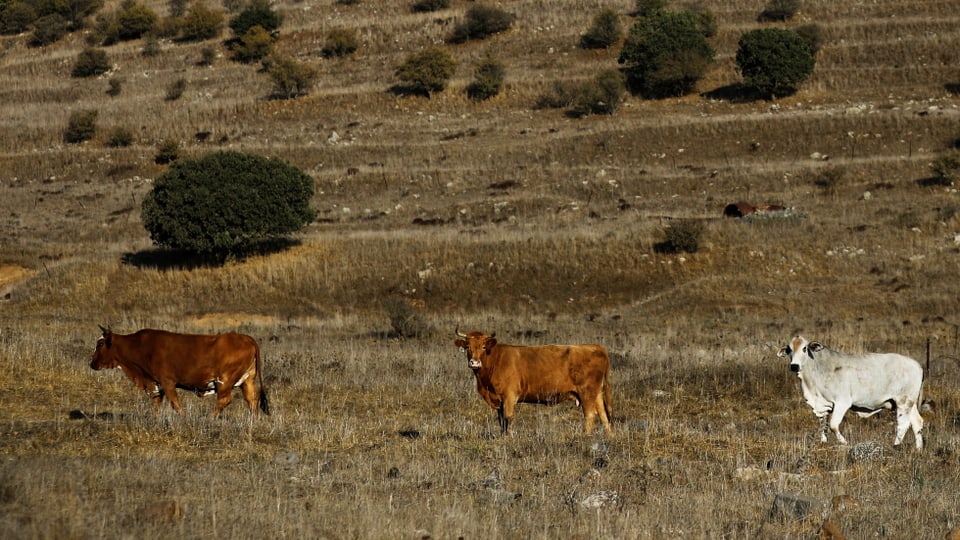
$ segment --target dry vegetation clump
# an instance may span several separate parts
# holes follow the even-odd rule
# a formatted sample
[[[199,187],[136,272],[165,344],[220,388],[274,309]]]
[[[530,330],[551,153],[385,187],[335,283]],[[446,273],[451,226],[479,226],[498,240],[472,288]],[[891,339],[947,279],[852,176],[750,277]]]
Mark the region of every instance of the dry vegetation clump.
[[[579,38],[601,8],[612,8],[628,29],[635,1],[598,5],[564,1],[549,6],[525,0],[510,5],[510,29],[461,44],[442,43],[470,5],[415,14],[409,2],[275,3],[284,20],[270,50],[317,70],[310,93],[279,101],[261,67],[232,61],[222,38],[187,43],[160,37],[145,56],[146,38],[104,46],[113,70],[103,76],[72,78],[71,69],[87,43],[80,31],[38,49],[24,36],[6,36],[0,67],[0,407],[0,529],[12,537],[199,537],[528,538],[813,538],[827,519],[847,537],[942,538],[957,525],[956,469],[960,464],[958,191],[950,179],[932,181],[955,150],[960,103],[955,91],[960,18],[952,2],[806,2],[787,28],[817,24],[822,39],[814,74],[794,95],[771,102],[730,99],[737,40],[755,27],[763,2],[715,1],[717,61],[692,95],[657,101],[626,95],[614,113],[576,118],[534,105],[555,84],[577,86],[616,66],[618,49],[582,50]],[[281,246],[213,267],[152,247],[140,216],[142,200],[168,165],[156,161],[164,145],[173,145],[179,159],[230,149],[284,159],[312,176],[317,220]],[[148,326],[184,332],[244,331],[260,342],[273,415],[252,422],[243,406],[228,407],[219,421],[206,418],[210,403],[182,392],[186,418],[160,411],[120,373],[89,370],[98,323],[124,333]],[[483,403],[452,337],[457,326],[521,344],[600,342],[612,352],[614,436],[585,437],[574,405],[519,407],[514,438],[499,438],[495,412]],[[847,352],[897,351],[920,359],[926,370],[925,451],[893,450],[893,414],[846,419],[849,448],[816,440],[817,422],[777,350],[796,332]],[[390,94],[396,67],[411,53],[442,46],[459,65],[444,90],[428,98]],[[472,100],[466,90],[491,50],[507,66],[499,93],[489,100]],[[770,514],[777,495],[810,497],[824,505],[809,516]],[[95,110],[98,130],[83,143],[63,142],[71,114]],[[728,203],[787,206],[789,212],[739,220],[722,217]],[[681,223],[697,229],[696,250],[655,249]],[[357,49],[343,57],[324,54],[327,37],[340,28],[356,38]],[[145,5],[164,15],[168,5],[150,1]]]

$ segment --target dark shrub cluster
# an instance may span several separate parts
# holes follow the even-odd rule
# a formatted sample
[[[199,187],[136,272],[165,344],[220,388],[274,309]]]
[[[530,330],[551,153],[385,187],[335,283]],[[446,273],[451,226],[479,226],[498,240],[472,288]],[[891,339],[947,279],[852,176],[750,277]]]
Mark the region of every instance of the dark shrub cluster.
[[[244,63],[249,63],[261,60],[270,54],[274,39],[271,34],[264,28],[258,25],[256,25],[248,29],[241,37],[231,41],[229,47],[233,53],[235,60]]]
[[[130,146],[133,142],[133,133],[128,129],[124,127],[115,127],[110,130],[106,143],[107,146],[117,148]]]
[[[202,2],[196,2],[191,5],[187,12],[179,21],[178,28],[178,40],[186,42],[202,41],[216,38],[221,34],[224,24],[224,11],[209,8]]]
[[[781,96],[788,95],[796,91],[796,87],[813,73],[815,60],[810,48],[806,41],[795,31],[781,28],[766,28],[749,31],[741,36],[735,61],[743,77],[745,85],[765,96]]]
[[[179,159],[180,145],[180,141],[173,139],[166,139],[159,144],[154,158],[154,162],[161,165],[171,163]]]

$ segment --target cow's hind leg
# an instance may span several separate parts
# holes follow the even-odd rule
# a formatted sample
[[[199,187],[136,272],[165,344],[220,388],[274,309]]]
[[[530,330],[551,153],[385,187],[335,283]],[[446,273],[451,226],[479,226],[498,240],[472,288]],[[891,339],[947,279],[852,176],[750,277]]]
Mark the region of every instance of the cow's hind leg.
[[[184,416],[184,412],[178,398],[175,383],[171,382],[160,382],[159,396],[155,397],[154,400],[155,405],[159,406],[160,401],[166,396],[175,412],[180,416]]]
[[[914,431],[916,447],[921,450],[923,446],[922,436],[920,434],[923,424],[923,420],[915,403],[901,405],[898,404],[896,413],[897,417],[897,424],[896,437],[894,442],[894,446],[900,445],[908,429],[912,426]]]
[[[254,382],[254,377],[250,376],[241,385],[242,392],[252,414],[256,416],[258,413],[257,409],[258,405],[258,394],[257,394]]]

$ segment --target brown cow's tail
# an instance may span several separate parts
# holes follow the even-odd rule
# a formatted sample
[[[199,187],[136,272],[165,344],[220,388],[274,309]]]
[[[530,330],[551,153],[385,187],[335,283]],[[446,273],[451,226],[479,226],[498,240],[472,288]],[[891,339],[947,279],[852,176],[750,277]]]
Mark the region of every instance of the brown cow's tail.
[[[611,398],[612,392],[610,381],[610,374],[609,359],[606,372],[604,376],[604,406],[607,417],[610,422],[613,423],[612,402]]]
[[[259,380],[260,391],[259,396],[259,407],[266,415],[270,415],[269,402],[263,380],[262,371],[262,367],[260,349],[258,345],[256,345],[255,354],[256,367]]]

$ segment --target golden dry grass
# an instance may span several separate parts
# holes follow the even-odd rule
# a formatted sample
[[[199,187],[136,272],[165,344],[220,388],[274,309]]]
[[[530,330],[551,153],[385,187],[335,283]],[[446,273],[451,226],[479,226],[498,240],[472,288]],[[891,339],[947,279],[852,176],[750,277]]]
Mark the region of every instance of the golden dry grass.
[[[811,538],[826,516],[780,520],[768,514],[778,492],[848,501],[829,510],[830,521],[849,538],[941,538],[957,527],[960,401],[958,321],[960,200],[954,187],[925,184],[930,162],[960,136],[960,99],[946,89],[959,83],[960,15],[950,1],[805,2],[797,24],[817,23],[825,32],[816,72],[797,95],[774,102],[737,103],[696,95],[654,102],[631,97],[615,115],[575,120],[530,106],[556,79],[583,79],[616,64],[616,52],[579,51],[577,38],[604,3],[578,1],[513,3],[516,27],[487,41],[450,47],[461,66],[447,90],[428,100],[391,95],[394,66],[410,52],[440,40],[468,5],[416,16],[399,0],[342,6],[332,1],[276,3],[287,16],[277,48],[317,67],[322,75],[310,95],[290,101],[269,101],[270,83],[256,68],[219,57],[212,67],[197,67],[202,47],[223,45],[163,43],[160,56],[143,57],[141,41],[106,48],[116,70],[99,79],[70,79],[70,68],[84,41],[80,34],[43,49],[27,48],[25,36],[5,37],[0,60],[0,386],[0,528],[10,538],[168,537],[455,538]],[[181,268],[154,251],[139,219],[139,203],[163,168],[152,161],[160,140],[180,139],[186,156],[228,148],[281,157],[315,177],[318,217],[288,250],[213,267]],[[124,333],[148,326],[188,332],[242,331],[261,342],[274,415],[251,422],[244,407],[234,403],[219,421],[206,418],[214,402],[183,394],[186,419],[164,407],[156,418],[146,398],[118,373],[87,368],[100,323]],[[846,419],[843,432],[852,443],[880,441],[885,453],[878,461],[854,461],[844,448],[814,440],[815,419],[776,350],[796,331],[845,351],[895,350],[929,362],[924,394],[936,404],[925,416],[926,451],[892,450],[893,415]],[[495,414],[484,405],[451,339],[455,326],[492,331],[514,343],[601,342],[613,353],[615,435],[583,437],[575,408],[520,406],[514,439],[497,438]],[[718,19],[718,63],[697,90],[707,93],[737,81],[733,60],[739,34],[754,27],[763,1],[726,0],[710,4]],[[507,91],[477,104],[463,96],[475,62],[491,49],[508,64]],[[677,219],[698,219],[706,226],[698,253],[665,256],[653,248]],[[721,218],[724,205],[740,200],[797,207],[798,219],[743,221]],[[68,116],[76,109],[98,109],[100,136],[80,146],[61,143]],[[416,339],[395,338],[389,321],[390,302],[398,298],[414,306],[427,331]],[[328,30],[355,28],[363,45],[354,57],[330,61],[319,53]],[[136,133],[132,147],[107,148],[104,133],[116,125]],[[183,77],[188,87],[178,102],[163,99],[170,83]],[[123,80],[119,97],[106,96],[108,77]],[[588,504],[613,491],[618,498],[597,509]],[[626,15],[633,2],[611,4]]]

